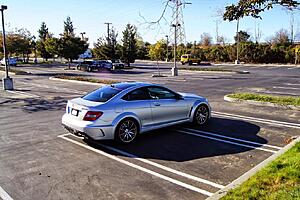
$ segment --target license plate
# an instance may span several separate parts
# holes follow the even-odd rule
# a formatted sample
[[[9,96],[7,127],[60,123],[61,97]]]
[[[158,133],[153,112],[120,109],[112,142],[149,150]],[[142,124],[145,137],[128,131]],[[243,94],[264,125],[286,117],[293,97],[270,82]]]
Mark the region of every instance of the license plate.
[[[71,114],[75,116],[78,116],[79,111],[75,109],[72,109]]]

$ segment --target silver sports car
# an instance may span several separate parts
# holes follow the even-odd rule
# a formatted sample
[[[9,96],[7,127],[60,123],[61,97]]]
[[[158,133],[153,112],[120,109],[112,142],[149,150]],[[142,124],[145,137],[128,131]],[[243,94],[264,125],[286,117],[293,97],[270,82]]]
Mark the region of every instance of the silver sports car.
[[[207,99],[198,95],[185,93],[178,93],[160,85],[138,82],[125,82],[105,86],[93,91],[86,95],[80,98],[76,98],[68,101],[66,108],[66,112],[62,118],[62,123],[65,128],[73,134],[80,135],[96,140],[110,139],[114,139],[122,143],[129,143],[133,141],[139,133],[143,133],[151,130],[173,125],[186,122],[193,122],[199,125],[205,125],[211,116],[211,109]]]

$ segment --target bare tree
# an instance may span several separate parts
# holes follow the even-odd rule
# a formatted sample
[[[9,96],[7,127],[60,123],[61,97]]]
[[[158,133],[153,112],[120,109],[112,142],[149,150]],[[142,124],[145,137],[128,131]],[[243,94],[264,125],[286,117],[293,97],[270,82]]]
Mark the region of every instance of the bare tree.
[[[200,42],[202,46],[211,46],[212,42],[212,38],[210,34],[208,33],[203,33],[201,36],[201,38]]]

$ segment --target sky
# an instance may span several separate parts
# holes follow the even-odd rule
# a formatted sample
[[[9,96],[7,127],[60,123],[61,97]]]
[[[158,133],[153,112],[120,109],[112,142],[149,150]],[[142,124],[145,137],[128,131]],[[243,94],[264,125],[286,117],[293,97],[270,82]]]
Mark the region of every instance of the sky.
[[[111,22],[113,26],[119,35],[117,40],[121,40],[122,32],[128,22],[137,26],[139,35],[146,41],[153,43],[161,39],[165,39],[165,35],[169,35],[172,12],[171,8],[168,7],[164,16],[165,20],[161,20],[159,24],[154,25],[150,27],[146,22],[155,21],[159,18],[163,10],[166,0],[66,0],[1,0],[0,3],[9,7],[5,12],[5,21],[7,30],[15,28],[25,28],[29,30],[31,34],[37,36],[37,32],[40,27],[41,22],[45,22],[51,33],[58,37],[63,31],[63,21],[70,15],[77,35],[81,32],[86,32],[85,37],[89,38],[90,47],[100,37],[105,36],[107,31],[105,22]],[[233,37],[236,31],[236,22],[222,21],[222,18],[218,16],[218,10],[224,10],[225,6],[238,1],[232,0],[184,0],[191,3],[185,6],[183,10],[185,33],[187,42],[199,42],[202,33],[209,33],[214,39],[216,36],[216,24],[218,24],[219,35],[225,37],[227,42],[233,42]],[[245,30],[254,38],[255,27],[260,29],[262,34],[261,41],[265,41],[281,29],[285,29],[290,30],[290,15],[281,7],[277,6],[273,9],[262,14],[262,20],[256,19],[249,17],[243,18],[240,22],[240,30]],[[300,10],[294,12],[295,26],[295,32],[300,32]]]

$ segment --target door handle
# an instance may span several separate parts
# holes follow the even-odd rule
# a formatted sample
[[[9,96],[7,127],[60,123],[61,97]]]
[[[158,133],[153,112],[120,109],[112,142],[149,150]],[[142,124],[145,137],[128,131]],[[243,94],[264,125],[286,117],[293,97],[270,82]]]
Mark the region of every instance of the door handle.
[[[161,104],[157,102],[156,103],[155,101],[154,106],[160,106]]]

